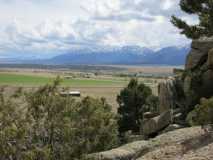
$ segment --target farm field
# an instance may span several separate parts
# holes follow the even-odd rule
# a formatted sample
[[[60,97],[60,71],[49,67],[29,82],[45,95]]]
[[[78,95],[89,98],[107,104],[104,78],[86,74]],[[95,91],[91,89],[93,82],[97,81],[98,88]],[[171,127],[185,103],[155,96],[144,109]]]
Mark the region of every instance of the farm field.
[[[47,77],[39,75],[40,76],[34,75],[36,76],[30,75],[21,74],[5,73],[0,73],[0,85],[4,85],[21,86],[34,86],[32,87],[43,85],[50,83],[54,80],[56,76],[54,77]],[[115,85],[116,86],[120,85],[121,86],[127,83],[127,81],[123,80],[114,80],[96,79],[90,79],[76,78],[74,79],[63,79],[61,85],[63,86],[67,86],[71,87],[76,86],[83,86],[87,87],[96,86],[111,86]]]
[[[83,97],[90,96],[99,98],[101,97],[105,97],[108,103],[112,105],[115,111],[118,106],[116,98],[121,89],[125,87],[129,81],[130,77],[120,77],[107,74],[103,73],[103,74],[96,76],[86,77],[78,76],[82,74],[87,76],[88,72],[76,72],[70,71],[68,72],[73,74],[78,75],[72,78],[66,78],[65,79],[66,75],[64,71],[52,70],[46,70],[16,69],[0,69],[0,86],[6,86],[7,90],[11,92],[19,87],[23,87],[25,90],[38,88],[39,86],[47,84],[53,82],[58,74],[63,79],[61,85],[62,88],[67,88],[71,91],[80,91],[82,96]],[[158,83],[165,79],[148,78],[141,77],[137,80],[144,83],[152,88],[154,94],[157,94],[157,87]]]
[[[80,91],[82,95],[82,97],[90,96],[99,98],[104,97],[106,98],[107,102],[113,106],[113,110],[117,108],[116,97],[119,92],[128,82],[127,80],[123,79],[108,79],[110,78],[104,79],[102,78],[98,79],[76,78],[74,79],[63,79],[61,85],[61,87],[65,87],[70,89],[68,90],[76,91]],[[25,90],[34,89],[42,85],[44,85],[53,82],[56,76],[51,75],[49,76],[39,74],[37,75],[33,75],[28,73],[24,74],[24,73],[19,74],[15,73],[0,73],[0,86],[6,86],[7,91],[11,92],[19,87],[23,87]]]

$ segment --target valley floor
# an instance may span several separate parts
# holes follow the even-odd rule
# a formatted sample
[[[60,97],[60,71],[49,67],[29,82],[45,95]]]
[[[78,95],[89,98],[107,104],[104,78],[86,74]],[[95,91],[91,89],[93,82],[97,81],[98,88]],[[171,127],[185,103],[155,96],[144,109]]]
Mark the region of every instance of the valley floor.
[[[121,89],[125,87],[129,81],[132,75],[137,74],[145,74],[138,77],[139,81],[144,83],[152,88],[154,94],[157,94],[157,86],[159,82],[164,81],[165,77],[172,74],[173,66],[129,66],[100,66],[100,71],[98,71],[98,66],[93,66],[90,68],[96,68],[96,70],[83,70],[81,65],[78,69],[59,69],[29,68],[0,67],[0,86],[7,86],[9,92],[16,89],[18,87],[22,87],[25,89],[32,89],[45,84],[50,83],[58,76],[59,76],[63,79],[61,85],[62,88],[68,88],[72,91],[80,91],[82,96],[82,97],[89,96],[100,98],[101,97],[105,97],[108,103],[112,105],[115,112],[118,106],[116,98]],[[112,68],[115,70],[107,70]],[[103,67],[106,70],[102,70]]]

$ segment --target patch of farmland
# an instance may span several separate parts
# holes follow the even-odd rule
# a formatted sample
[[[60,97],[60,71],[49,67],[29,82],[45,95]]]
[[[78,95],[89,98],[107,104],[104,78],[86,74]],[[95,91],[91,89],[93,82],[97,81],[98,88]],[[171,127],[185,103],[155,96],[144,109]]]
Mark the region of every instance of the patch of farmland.
[[[35,86],[44,85],[50,83],[54,80],[54,77],[37,76],[29,75],[25,75],[9,73],[0,73],[0,85],[6,85],[25,86]],[[77,78],[73,79],[64,79],[62,82],[62,86],[70,86],[68,87],[77,86],[114,86],[112,85],[119,86],[117,85],[121,86],[127,83],[126,81],[122,80],[113,80],[95,79],[90,79]]]

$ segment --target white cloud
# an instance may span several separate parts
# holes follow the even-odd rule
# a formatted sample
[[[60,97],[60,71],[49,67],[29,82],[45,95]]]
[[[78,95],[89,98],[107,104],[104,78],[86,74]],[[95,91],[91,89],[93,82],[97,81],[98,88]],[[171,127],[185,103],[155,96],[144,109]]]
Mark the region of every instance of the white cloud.
[[[21,53],[31,52],[36,54],[39,53],[59,53],[66,52],[70,49],[75,48],[79,48],[87,46],[116,45],[138,45],[148,47],[160,48],[171,45],[182,45],[189,42],[185,37],[178,34],[178,30],[170,24],[170,16],[173,14],[183,17],[193,23],[197,22],[196,17],[191,17],[187,16],[181,12],[178,6],[179,0],[78,0],[21,0],[0,0],[0,35],[3,39],[0,39],[0,54],[6,53],[10,51]]]
[[[162,4],[162,8],[163,10],[167,10],[173,7],[174,5],[175,7],[175,1],[173,0],[164,0],[164,2]],[[176,0],[176,2],[177,2],[177,1]]]

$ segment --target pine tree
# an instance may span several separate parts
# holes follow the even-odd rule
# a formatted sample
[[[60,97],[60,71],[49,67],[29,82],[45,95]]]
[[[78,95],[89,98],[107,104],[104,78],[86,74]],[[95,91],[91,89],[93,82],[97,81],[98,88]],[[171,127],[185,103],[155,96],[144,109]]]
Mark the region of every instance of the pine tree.
[[[187,37],[191,39],[198,39],[198,38],[206,36],[207,37],[213,36],[213,0],[181,0],[180,2],[180,6],[182,10],[188,14],[198,16],[199,20],[199,23],[195,25],[191,25],[186,22],[183,20],[174,16],[172,16],[172,20],[171,21],[177,28],[181,29],[181,34],[183,34]]]
[[[119,105],[118,112],[120,116],[119,121],[118,119],[119,130],[120,134],[124,133],[129,130],[134,132],[135,133],[139,132],[139,130],[141,123],[143,112],[145,108],[144,107],[147,98],[152,95],[152,92],[150,88],[142,83],[140,83],[136,80],[138,79],[131,79],[127,87],[124,88],[117,97],[117,101]]]

